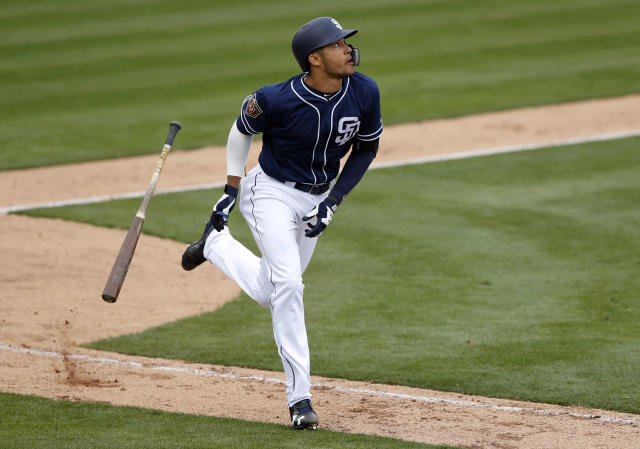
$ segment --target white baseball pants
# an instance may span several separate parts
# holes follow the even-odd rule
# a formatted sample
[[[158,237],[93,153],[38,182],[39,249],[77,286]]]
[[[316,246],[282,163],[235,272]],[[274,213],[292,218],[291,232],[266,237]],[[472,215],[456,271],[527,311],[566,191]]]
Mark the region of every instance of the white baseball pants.
[[[274,338],[286,374],[286,391],[289,407],[301,400],[310,398],[310,360],[304,316],[302,275],[310,261],[318,238],[305,237],[306,224],[301,218],[329,194],[313,195],[295,189],[267,176],[258,165],[241,181],[239,208],[250,228],[262,255],[258,257],[232,237],[227,227],[221,233],[213,230],[207,239],[204,250],[204,256],[237,283],[245,293],[263,307],[271,311]]]

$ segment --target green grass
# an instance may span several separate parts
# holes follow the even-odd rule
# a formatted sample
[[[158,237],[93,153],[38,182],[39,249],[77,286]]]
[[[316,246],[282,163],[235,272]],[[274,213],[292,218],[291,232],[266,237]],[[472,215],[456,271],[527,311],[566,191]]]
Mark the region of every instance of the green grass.
[[[385,438],[320,430],[313,432],[297,432],[285,426],[211,417],[173,413],[137,408],[90,403],[62,401],[0,393],[0,446],[4,448],[25,449],[121,448],[222,449],[238,449],[243,448],[260,449],[311,448],[323,449],[336,448],[354,449],[359,448],[417,448],[443,449],[447,447],[420,444]]]
[[[637,324],[640,320],[640,255],[640,167],[639,138],[635,138],[517,153],[371,171],[341,207],[320,241],[305,279],[305,309],[314,374],[484,395],[563,404],[575,404],[640,413],[640,357]],[[277,370],[282,369],[273,344],[270,320],[266,312],[244,296],[215,311],[135,334],[93,343],[94,348],[146,355]],[[144,231],[186,242],[196,239],[219,190],[154,197]],[[59,217],[127,228],[140,200],[35,211],[31,215]],[[238,212],[233,214],[232,230],[242,241],[251,241]],[[178,263],[179,254],[166,263]]]
[[[640,92],[640,3],[634,0],[547,0],[543,1],[471,0],[372,0],[301,2],[292,0],[229,2],[205,0],[115,0],[108,2],[93,0],[39,0],[29,1],[5,0],[0,6],[0,169],[29,167],[155,152],[164,139],[169,120],[182,120],[184,127],[175,147],[187,149],[226,142],[226,134],[239,109],[240,102],[248,93],[264,84],[282,81],[298,71],[289,48],[293,33],[303,22],[320,15],[334,15],[346,26],[361,30],[351,41],[362,49],[362,72],[373,76],[381,87],[383,116],[387,124],[516,107]]]

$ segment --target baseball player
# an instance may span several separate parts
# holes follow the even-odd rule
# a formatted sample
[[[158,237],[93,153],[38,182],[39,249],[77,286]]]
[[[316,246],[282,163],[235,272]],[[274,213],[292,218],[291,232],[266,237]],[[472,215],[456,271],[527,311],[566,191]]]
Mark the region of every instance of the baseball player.
[[[182,257],[182,268],[190,271],[208,259],[236,282],[250,298],[271,312],[274,338],[286,374],[286,392],[292,425],[296,429],[316,429],[320,421],[310,402],[310,360],[304,316],[302,275],[310,262],[318,238],[329,224],[345,197],[361,179],[378,151],[378,141],[383,131],[378,87],[372,79],[353,70],[359,62],[359,51],[344,41],[358,30],[346,30],[332,17],[319,17],[303,25],[293,37],[292,51],[303,72],[281,83],[264,86],[244,99],[239,116],[232,125],[227,142],[227,182],[224,193],[215,206],[201,238],[186,249]],[[237,201],[263,257],[258,257],[232,237],[226,222]],[[245,165],[253,135],[263,133],[263,142],[258,165],[245,175]],[[339,177],[339,162],[351,150]]]

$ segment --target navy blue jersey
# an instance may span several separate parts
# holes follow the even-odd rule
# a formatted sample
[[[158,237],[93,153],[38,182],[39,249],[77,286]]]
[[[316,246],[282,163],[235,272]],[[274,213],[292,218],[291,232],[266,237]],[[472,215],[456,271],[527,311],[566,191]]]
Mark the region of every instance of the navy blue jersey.
[[[263,146],[259,158],[259,163],[266,174],[281,181],[291,181],[312,184],[326,183],[337,177],[340,159],[346,155],[354,138],[364,141],[374,140],[380,137],[383,131],[380,107],[380,95],[375,80],[357,72],[343,80],[342,89],[328,97],[304,83],[306,73],[295,76],[282,83],[264,86],[243,100],[241,113],[236,122],[238,129],[246,135],[263,133]]]

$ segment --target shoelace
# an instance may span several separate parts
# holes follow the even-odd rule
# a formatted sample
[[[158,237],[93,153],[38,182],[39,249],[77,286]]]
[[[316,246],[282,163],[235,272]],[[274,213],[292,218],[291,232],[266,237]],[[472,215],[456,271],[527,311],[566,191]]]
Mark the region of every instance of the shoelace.
[[[298,413],[303,415],[309,412],[313,412],[310,401],[306,400],[302,401],[298,408]]]

